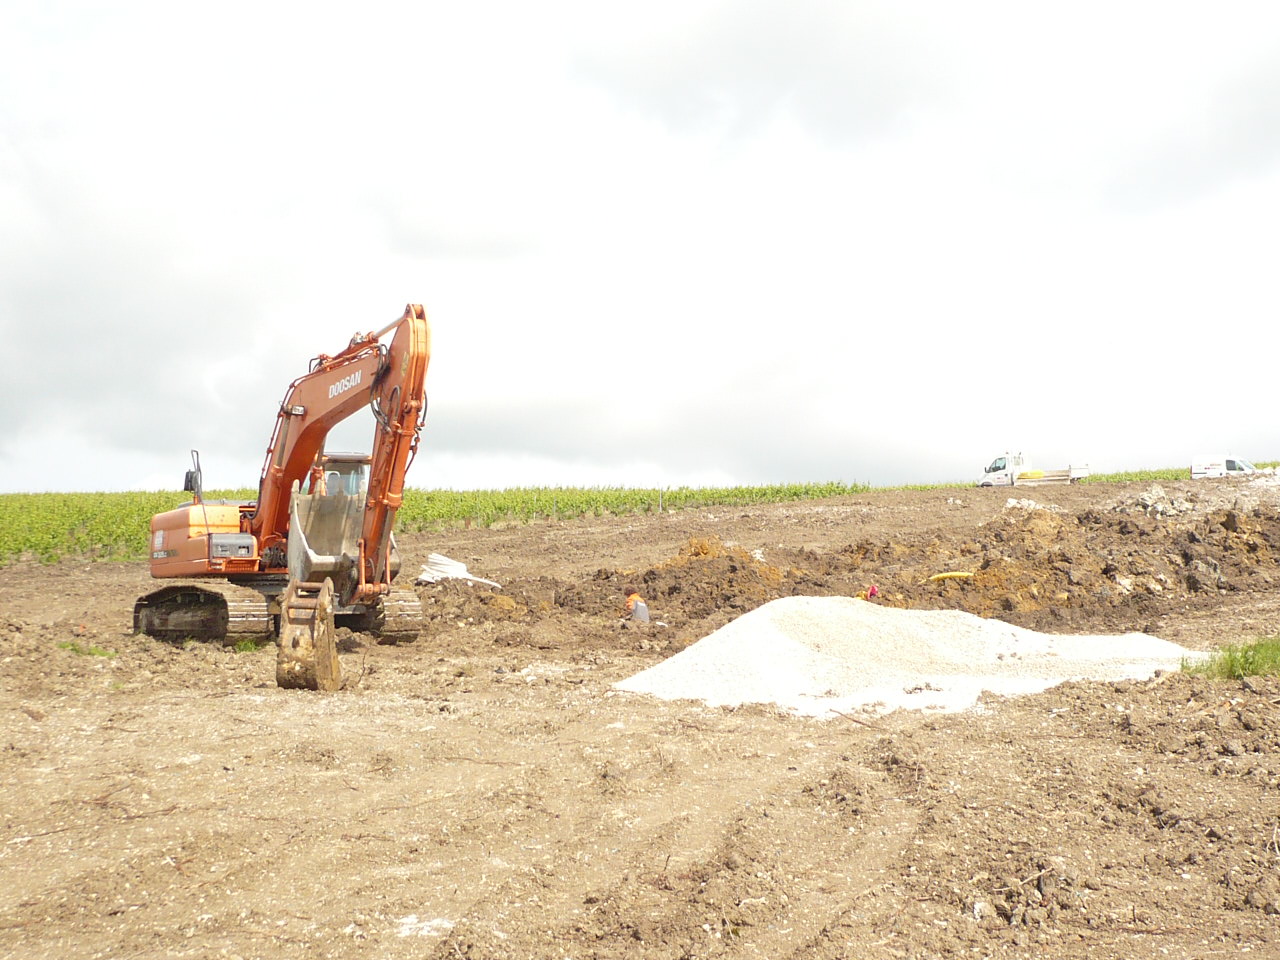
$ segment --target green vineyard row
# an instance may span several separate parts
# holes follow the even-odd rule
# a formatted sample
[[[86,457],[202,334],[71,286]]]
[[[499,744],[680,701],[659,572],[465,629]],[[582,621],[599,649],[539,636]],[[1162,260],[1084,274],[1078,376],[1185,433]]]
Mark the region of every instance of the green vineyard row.
[[[517,488],[500,490],[464,491],[407,489],[396,527],[402,531],[419,532],[465,523],[486,527],[501,522],[528,522],[540,519],[568,519],[609,514],[649,513],[707,507],[729,507],[827,498],[871,491],[869,484],[830,482],[710,488]],[[145,559],[150,517],[189,500],[183,492],[128,492],[124,493],[68,493],[0,494],[0,564],[23,560],[55,561],[67,557],[130,560]],[[1084,482],[1163,482],[1187,479],[1186,467],[1094,475]],[[247,500],[256,494],[252,490],[208,491],[207,499]],[[964,488],[969,484],[950,483],[895,488],[900,489]],[[1276,461],[1258,465],[1275,468]]]
[[[714,506],[736,506],[832,497],[868,491],[867,484],[826,483],[710,488],[643,489],[637,488],[522,488],[483,491],[407,490],[396,521],[398,530],[416,532],[465,523],[488,527],[498,522],[527,522],[538,519],[567,519],[608,514],[644,513]],[[126,492],[122,493],[60,493],[0,494],[0,564],[29,559],[50,562],[69,557],[129,560],[146,559],[150,516],[189,501],[189,495],[181,492]],[[252,490],[206,491],[206,499],[248,500],[256,494]]]

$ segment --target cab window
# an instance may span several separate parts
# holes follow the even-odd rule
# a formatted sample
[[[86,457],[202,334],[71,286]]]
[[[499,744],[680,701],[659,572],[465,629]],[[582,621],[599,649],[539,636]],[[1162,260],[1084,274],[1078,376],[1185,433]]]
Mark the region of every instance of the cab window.
[[[343,465],[339,479],[335,481],[329,481],[329,493],[343,493],[349,495],[360,495],[367,484],[368,465],[356,463]]]

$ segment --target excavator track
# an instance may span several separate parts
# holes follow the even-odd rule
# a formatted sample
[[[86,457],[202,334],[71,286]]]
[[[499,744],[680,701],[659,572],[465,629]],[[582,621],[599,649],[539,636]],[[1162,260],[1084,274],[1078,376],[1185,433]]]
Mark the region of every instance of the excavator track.
[[[419,596],[413,590],[393,588],[383,602],[380,628],[376,631],[381,643],[394,644],[402,644],[416,642],[423,627],[423,612]]]
[[[374,635],[381,644],[407,644],[418,640],[423,624],[423,612],[419,598],[413,590],[392,588],[376,608],[355,613],[337,613],[336,624],[354,631]]]
[[[194,640],[232,645],[246,638],[257,642],[276,639],[279,622],[279,598],[287,585],[278,577],[263,577],[250,583],[233,583],[215,580],[187,581],[162,588],[137,599],[134,610],[134,631],[168,641],[178,642]],[[417,594],[409,589],[393,588],[376,610],[345,613],[338,606],[335,617],[336,624],[358,632],[372,634],[383,644],[406,644],[418,640],[423,624],[423,611]]]
[[[189,581],[168,586],[140,597],[134,606],[134,631],[168,641],[199,640],[233,645],[244,639],[259,641],[273,639],[276,633],[276,618],[272,608],[284,585],[277,580],[263,581],[250,586],[215,580],[204,580],[197,582]]]

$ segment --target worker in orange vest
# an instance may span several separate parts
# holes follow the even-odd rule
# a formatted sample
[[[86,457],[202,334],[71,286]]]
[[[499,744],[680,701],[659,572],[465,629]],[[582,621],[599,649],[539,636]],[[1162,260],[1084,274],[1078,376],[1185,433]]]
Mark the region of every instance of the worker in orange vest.
[[[626,616],[633,620],[649,623],[649,612],[646,604],[639,594],[631,587],[626,590],[627,596],[625,604]]]

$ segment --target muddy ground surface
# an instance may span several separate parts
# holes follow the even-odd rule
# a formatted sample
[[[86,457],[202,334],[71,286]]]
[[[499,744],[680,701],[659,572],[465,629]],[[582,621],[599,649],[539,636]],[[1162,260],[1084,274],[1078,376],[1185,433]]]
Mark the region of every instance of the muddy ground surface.
[[[0,568],[0,956],[18,958],[158,957],[601,958],[1179,957],[1280,956],[1280,681],[1208,681],[1178,674],[1118,683],[1076,682],[958,714],[799,718],[765,705],[723,709],[614,692],[610,687],[770,599],[793,594],[857,594],[876,584],[879,602],[914,608],[957,608],[1058,634],[1146,631],[1201,651],[1280,632],[1280,486],[1190,481],[1163,487],[1104,485],[1042,488],[996,491],[879,492],[823,502],[537,523],[401,537],[409,572],[437,551],[504,585],[499,591],[456,583],[422,588],[424,631],[416,644],[386,647],[361,634],[342,633],[344,690],[329,695],[276,689],[274,651],[168,644],[130,634],[132,599],[153,586],[142,564],[75,562]],[[636,584],[663,625],[624,626],[618,616],[625,587]]]

